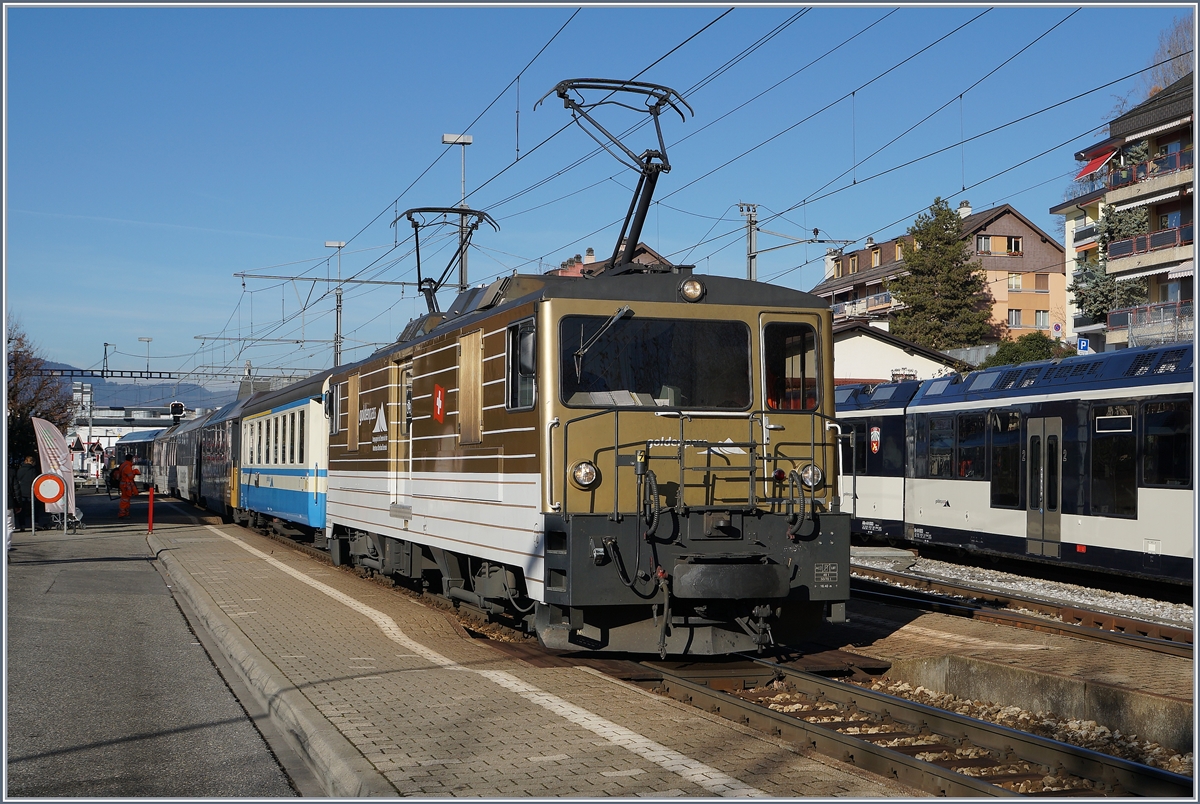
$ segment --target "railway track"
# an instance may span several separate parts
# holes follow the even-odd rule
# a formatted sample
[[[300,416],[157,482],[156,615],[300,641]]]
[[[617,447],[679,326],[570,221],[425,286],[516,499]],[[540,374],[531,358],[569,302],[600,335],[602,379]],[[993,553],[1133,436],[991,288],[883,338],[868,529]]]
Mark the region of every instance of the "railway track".
[[[948,796],[1192,796],[1192,778],[1059,742],[794,669],[770,660],[749,657],[733,663],[644,662],[661,675],[657,682],[639,681],[658,692],[870,771],[896,779],[933,794]]]
[[[899,572],[855,565],[851,582],[852,597],[864,600],[933,611],[1021,628],[1123,645],[1189,659],[1193,657],[1193,632],[1189,629],[1109,614],[1089,611],[1055,602],[1022,597]]]

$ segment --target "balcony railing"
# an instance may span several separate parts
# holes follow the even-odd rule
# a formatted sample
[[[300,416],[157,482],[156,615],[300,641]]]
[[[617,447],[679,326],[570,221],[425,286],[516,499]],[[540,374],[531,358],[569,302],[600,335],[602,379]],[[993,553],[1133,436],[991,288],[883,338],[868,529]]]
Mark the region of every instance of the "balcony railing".
[[[1102,189],[1110,190],[1129,185],[1157,176],[1186,169],[1193,167],[1193,148],[1185,150],[1134,165],[1115,168],[1105,175],[1094,174],[1089,178],[1074,183],[1070,192],[1070,198],[1077,198]]]
[[[1074,230],[1073,239],[1074,243],[1078,244],[1084,241],[1095,237],[1097,233],[1097,225],[1094,223],[1078,227]]]
[[[1165,174],[1193,167],[1193,149],[1187,149],[1134,165],[1116,168],[1109,173],[1107,179],[1107,187],[1111,190]]]
[[[838,318],[854,316],[865,316],[869,314],[878,313],[891,309],[901,309],[904,305],[894,301],[890,292],[885,291],[880,293],[870,295],[860,299],[833,304],[832,309],[834,318]]]
[[[1112,330],[1128,329],[1128,343],[1130,347],[1187,341],[1192,341],[1194,328],[1194,301],[1189,299],[1176,302],[1170,302],[1127,308],[1110,312],[1108,316],[1107,329]]]
[[[1189,223],[1182,226],[1141,235],[1109,243],[1107,253],[1110,260],[1117,259],[1156,250],[1189,244],[1193,242],[1193,223]]]

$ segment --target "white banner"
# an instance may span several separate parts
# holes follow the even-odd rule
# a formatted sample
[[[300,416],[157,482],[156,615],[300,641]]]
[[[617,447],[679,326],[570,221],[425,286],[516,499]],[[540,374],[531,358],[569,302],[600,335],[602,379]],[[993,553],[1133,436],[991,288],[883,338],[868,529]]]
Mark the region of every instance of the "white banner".
[[[46,504],[46,511],[50,513],[75,512],[75,494],[74,481],[69,449],[64,435],[49,421],[35,417],[31,418],[35,430],[40,458],[42,472],[56,474],[63,478],[66,490],[65,498],[56,503]]]

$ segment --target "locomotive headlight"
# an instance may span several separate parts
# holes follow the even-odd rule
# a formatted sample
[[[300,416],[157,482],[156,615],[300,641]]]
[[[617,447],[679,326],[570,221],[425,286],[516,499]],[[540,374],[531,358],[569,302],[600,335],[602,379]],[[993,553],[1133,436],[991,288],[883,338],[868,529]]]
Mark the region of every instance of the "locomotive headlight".
[[[814,464],[806,464],[800,471],[800,477],[805,486],[810,488],[814,488],[820,484],[823,478],[823,474],[820,468]]]
[[[682,282],[679,288],[679,292],[683,299],[689,302],[695,302],[701,299],[705,293],[705,285],[698,279],[693,277],[689,277]]]
[[[574,484],[579,488],[585,490],[589,489],[597,483],[599,476],[597,467],[592,463],[588,461],[580,461],[572,467],[571,478]]]

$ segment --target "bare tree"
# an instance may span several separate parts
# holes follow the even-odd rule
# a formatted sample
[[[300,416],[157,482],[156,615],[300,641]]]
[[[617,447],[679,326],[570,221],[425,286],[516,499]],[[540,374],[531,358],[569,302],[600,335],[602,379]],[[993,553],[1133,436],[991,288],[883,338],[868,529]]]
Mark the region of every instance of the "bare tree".
[[[35,454],[36,438],[31,419],[35,417],[46,419],[64,431],[72,420],[74,409],[71,389],[59,378],[42,375],[46,363],[29,337],[10,314],[7,329],[6,353],[8,378],[7,391],[8,418],[7,425],[7,446],[9,459]]]
[[[1188,12],[1185,16],[1173,18],[1171,26],[1159,33],[1159,44],[1148,64],[1155,65],[1149,72],[1143,74],[1141,83],[1142,97],[1148,98],[1192,72],[1194,68],[1194,53],[1193,12]]]

